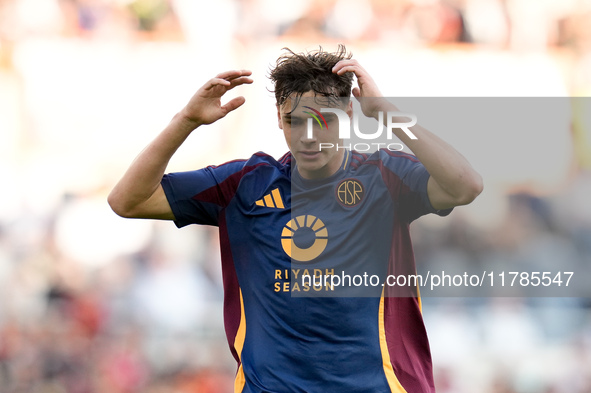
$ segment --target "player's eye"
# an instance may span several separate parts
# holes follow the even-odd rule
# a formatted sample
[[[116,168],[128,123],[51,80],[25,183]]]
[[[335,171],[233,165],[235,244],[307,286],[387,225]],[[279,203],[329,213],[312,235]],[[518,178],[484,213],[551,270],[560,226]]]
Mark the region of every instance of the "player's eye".
[[[333,123],[338,120],[338,117],[334,114],[325,114],[324,117],[326,121],[328,124]]]
[[[287,119],[288,124],[289,124],[295,127],[298,126],[302,125],[303,123],[302,119],[298,118],[291,118]]]

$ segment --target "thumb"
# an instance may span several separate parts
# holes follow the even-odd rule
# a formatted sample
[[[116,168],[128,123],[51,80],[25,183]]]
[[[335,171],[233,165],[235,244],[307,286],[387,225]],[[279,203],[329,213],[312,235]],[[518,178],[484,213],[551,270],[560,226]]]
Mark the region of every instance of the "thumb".
[[[225,115],[230,112],[238,108],[244,104],[245,103],[245,99],[242,95],[231,100],[227,103],[221,107]]]
[[[359,87],[354,87],[352,91],[353,96],[358,99],[361,95],[361,91],[360,91]]]

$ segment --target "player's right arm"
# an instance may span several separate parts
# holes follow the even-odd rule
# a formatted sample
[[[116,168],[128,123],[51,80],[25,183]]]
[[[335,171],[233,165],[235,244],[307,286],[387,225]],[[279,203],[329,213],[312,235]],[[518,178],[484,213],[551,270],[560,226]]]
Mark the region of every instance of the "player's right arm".
[[[174,220],[174,215],[160,183],[171,157],[191,133],[201,125],[210,124],[222,118],[242,105],[245,101],[244,97],[237,97],[222,106],[221,98],[227,91],[239,85],[252,83],[251,72],[246,70],[235,70],[222,73],[211,79],[197,91],[182,110],[176,114],[169,124],[136,158],[108,196],[108,203],[116,214],[128,218],[148,218]]]

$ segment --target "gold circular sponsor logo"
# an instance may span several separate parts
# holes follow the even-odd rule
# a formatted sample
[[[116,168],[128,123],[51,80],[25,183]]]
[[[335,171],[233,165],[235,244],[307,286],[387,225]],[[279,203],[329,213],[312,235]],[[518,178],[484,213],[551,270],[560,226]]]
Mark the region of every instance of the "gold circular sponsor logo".
[[[364,197],[364,188],[361,182],[355,179],[345,179],[340,182],[336,188],[336,197],[340,204],[347,207],[351,207],[356,205],[360,203]]]
[[[285,225],[281,234],[281,242],[283,249],[288,256],[293,259],[300,262],[307,262],[316,258],[323,252],[327,245],[328,241],[328,232],[324,223],[318,218],[312,215],[301,215],[292,219]]]

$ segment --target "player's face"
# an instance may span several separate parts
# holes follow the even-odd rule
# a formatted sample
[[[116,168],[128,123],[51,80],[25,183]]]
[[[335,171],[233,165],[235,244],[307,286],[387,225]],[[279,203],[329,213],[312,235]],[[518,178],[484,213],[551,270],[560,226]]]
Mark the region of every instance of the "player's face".
[[[321,108],[327,108],[328,104],[324,96],[314,100],[315,92],[308,92],[303,95],[296,108],[292,110],[292,100],[288,100],[281,106],[277,108],[278,114],[279,127],[283,130],[286,141],[291,152],[297,163],[298,170],[301,176],[308,179],[329,177],[339,169],[344,156],[343,142],[339,137],[339,128],[337,115],[330,113],[322,113],[326,126],[321,118],[322,128],[314,118],[309,113],[314,113],[313,109],[319,112]],[[349,104],[331,105],[331,107],[335,107],[347,112],[351,118],[352,112],[352,105],[349,101]],[[308,119],[312,119],[312,138],[308,134]]]

